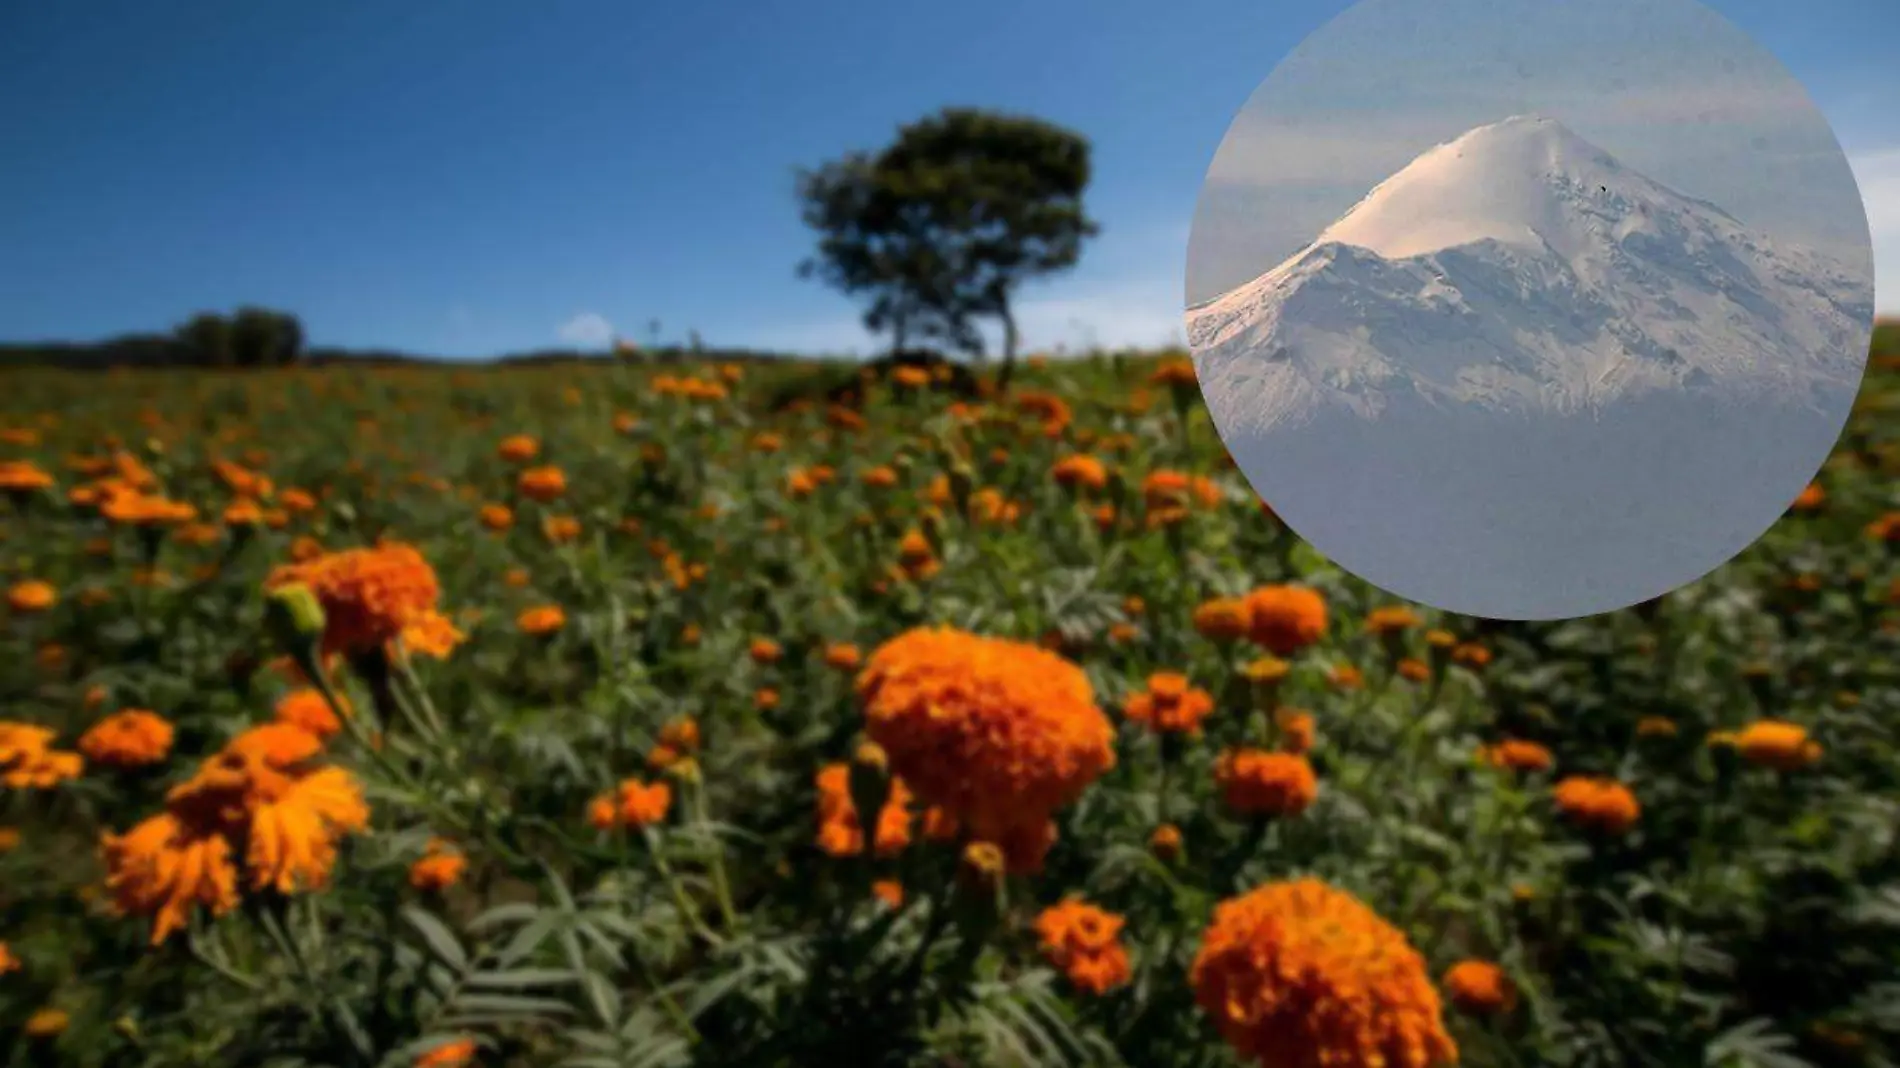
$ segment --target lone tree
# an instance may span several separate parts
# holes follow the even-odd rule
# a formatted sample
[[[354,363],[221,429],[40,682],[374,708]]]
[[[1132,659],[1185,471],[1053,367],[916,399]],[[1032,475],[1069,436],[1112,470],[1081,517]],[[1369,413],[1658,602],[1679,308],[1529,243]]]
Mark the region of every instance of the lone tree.
[[[870,330],[890,329],[899,351],[912,331],[944,338],[960,349],[983,352],[972,320],[995,316],[1003,331],[1003,364],[997,385],[1006,390],[1014,367],[1019,339],[1013,297],[1022,282],[1072,267],[1079,259],[1082,243],[1100,229],[1083,211],[1082,196],[1090,177],[1090,144],[1079,135],[1039,119],[954,107],[901,128],[895,141],[876,156],[859,153],[800,176],[800,194],[806,221],[822,235],[817,255],[800,267],[851,295],[871,297],[864,321]]]

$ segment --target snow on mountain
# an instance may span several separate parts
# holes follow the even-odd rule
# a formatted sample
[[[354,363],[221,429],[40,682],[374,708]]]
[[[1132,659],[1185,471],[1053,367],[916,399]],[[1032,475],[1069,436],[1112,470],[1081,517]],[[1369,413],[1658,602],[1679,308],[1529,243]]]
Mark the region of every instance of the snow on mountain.
[[[1303,250],[1255,280],[1187,312],[1187,330],[1205,397],[1225,436],[1263,432],[1335,410],[1375,419],[1395,403],[1472,407],[1498,412],[1594,412],[1617,398],[1658,390],[1801,399],[1822,409],[1858,383],[1872,311],[1870,275],[1815,251],[1774,243],[1711,204],[1685,196],[1633,171],[1551,118],[1520,116],[1477,128],[1424,154],[1381,184]]]

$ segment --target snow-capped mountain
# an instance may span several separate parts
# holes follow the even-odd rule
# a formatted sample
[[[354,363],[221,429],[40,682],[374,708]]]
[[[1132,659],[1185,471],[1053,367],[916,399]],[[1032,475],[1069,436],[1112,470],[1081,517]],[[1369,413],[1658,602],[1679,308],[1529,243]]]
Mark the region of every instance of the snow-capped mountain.
[[[1206,399],[1224,435],[1256,433],[1309,420],[1330,407],[1374,418],[1395,403],[1475,406],[1498,412],[1595,412],[1617,397],[1686,387],[1741,397],[1831,395],[1858,383],[1872,311],[1870,273],[1816,251],[1774,243],[1716,207],[1645,178],[1550,118],[1520,116],[1477,128],[1430,150],[1380,185],[1300,252],[1256,279],[1187,313],[1187,332]]]

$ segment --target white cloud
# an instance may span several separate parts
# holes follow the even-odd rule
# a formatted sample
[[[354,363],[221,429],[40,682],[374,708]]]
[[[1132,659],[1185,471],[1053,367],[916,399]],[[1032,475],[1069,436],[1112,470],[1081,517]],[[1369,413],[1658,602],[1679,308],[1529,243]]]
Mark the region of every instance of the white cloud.
[[[614,337],[613,325],[603,316],[594,312],[582,312],[572,317],[558,328],[557,333],[559,340],[567,344],[586,349],[603,349],[610,346]]]
[[[1861,194],[1872,239],[1876,286],[1876,305],[1882,312],[1900,312],[1900,147],[1849,156]]]

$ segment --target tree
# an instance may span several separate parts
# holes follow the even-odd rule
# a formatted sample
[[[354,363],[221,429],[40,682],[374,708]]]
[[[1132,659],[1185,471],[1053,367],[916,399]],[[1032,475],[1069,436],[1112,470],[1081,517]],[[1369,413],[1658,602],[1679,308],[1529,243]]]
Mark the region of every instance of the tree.
[[[916,207],[923,228],[948,266],[934,296],[953,324],[966,324],[971,316],[993,316],[1001,321],[1005,346],[998,387],[1006,390],[1014,368],[1019,338],[1013,303],[1014,292],[1023,282],[1073,267],[1079,260],[1082,243],[1100,230],[1084,211],[1082,197],[1091,176],[1090,145],[1082,136],[1040,119],[953,107],[901,129],[897,141],[879,158],[878,167],[897,198]]]
[[[1081,198],[1090,176],[1090,145],[1079,135],[1037,119],[970,109],[949,109],[900,129],[895,142],[878,154],[855,153],[800,177],[799,190],[805,221],[821,235],[817,254],[800,266],[803,276],[817,275],[848,295],[870,298],[864,321],[872,331],[891,330],[894,350],[901,351],[911,335],[937,336],[964,350],[981,353],[983,344],[972,320],[993,315],[1003,324],[1004,360],[999,385],[1007,389],[1019,342],[1012,295],[1021,282],[1075,265],[1083,241],[1099,231],[1083,210]]]
[[[230,321],[230,343],[234,364],[248,368],[290,366],[302,357],[304,338],[302,326],[294,315],[255,307],[239,308]]]
[[[202,366],[227,367],[234,364],[231,324],[225,317],[216,313],[204,312],[195,315],[177,330],[180,343],[187,350],[189,362]]]

